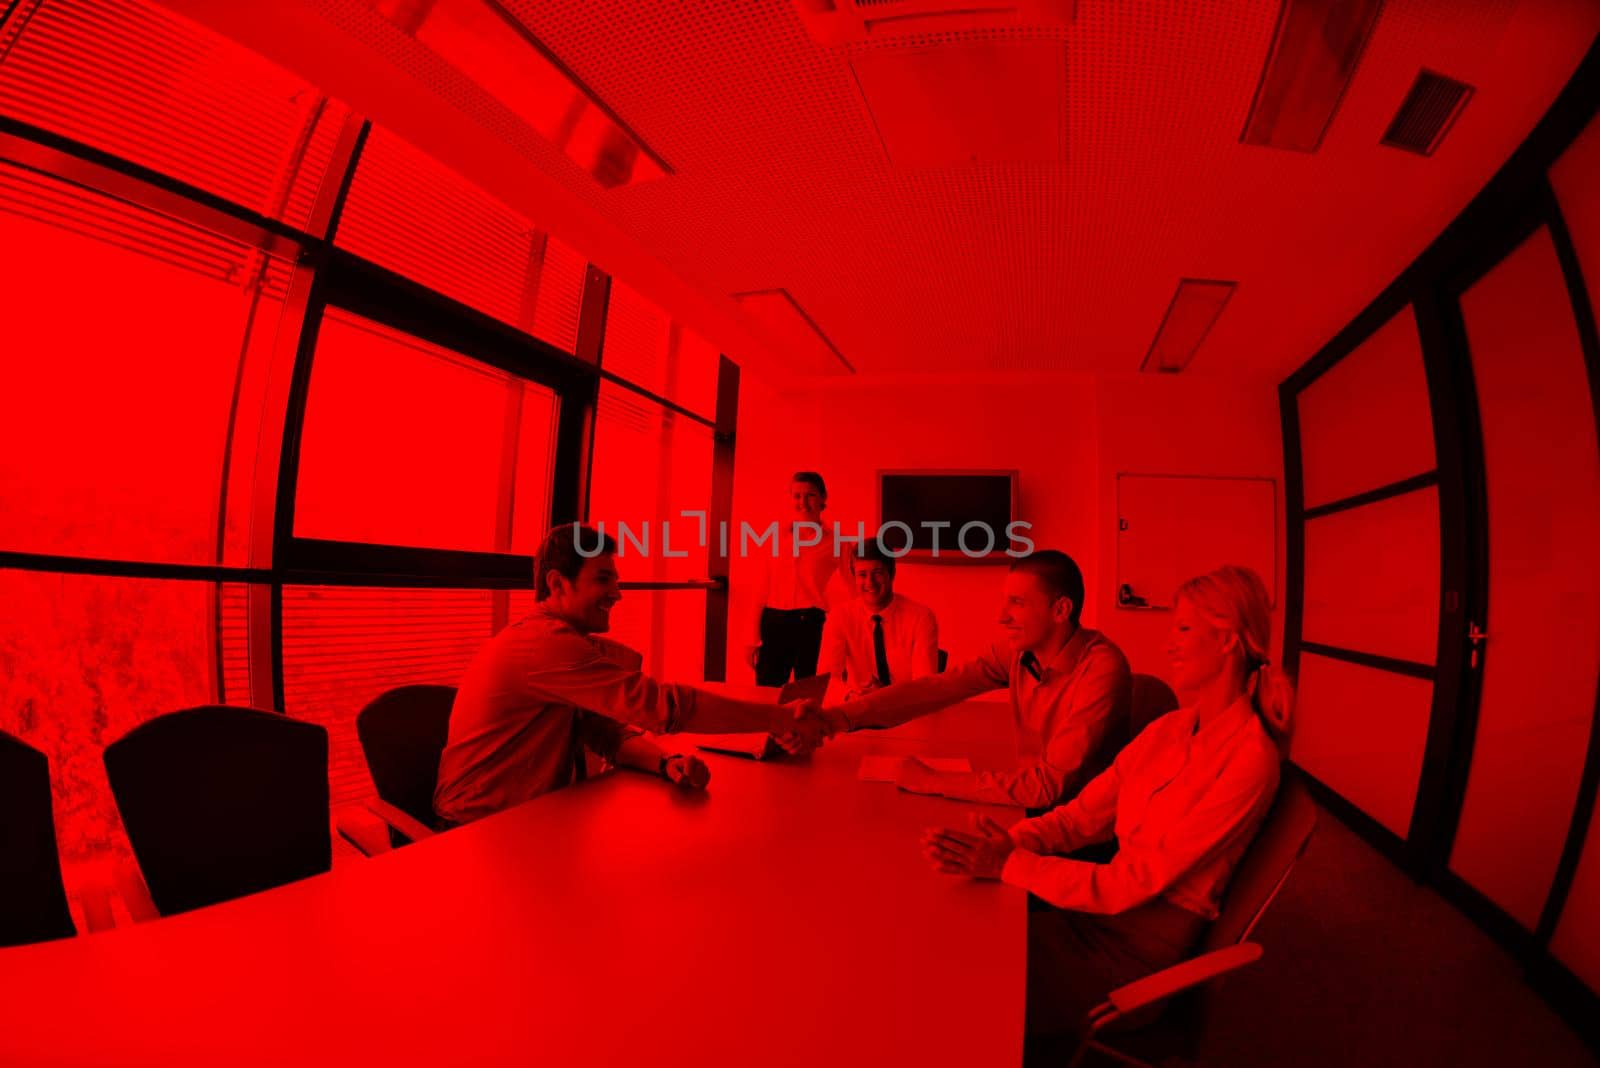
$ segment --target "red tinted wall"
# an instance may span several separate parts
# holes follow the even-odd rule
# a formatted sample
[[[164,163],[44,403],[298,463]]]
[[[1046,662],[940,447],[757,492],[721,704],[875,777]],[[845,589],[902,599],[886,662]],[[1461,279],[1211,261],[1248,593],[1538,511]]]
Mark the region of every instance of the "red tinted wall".
[[[1165,676],[1169,612],[1128,612],[1115,607],[1115,474],[1120,473],[1261,477],[1281,480],[1281,449],[1275,383],[1062,374],[1006,385],[978,377],[944,384],[885,381],[782,394],[749,379],[742,383],[734,516],[765,524],[787,508],[788,477],[799,468],[821,470],[831,490],[825,521],[838,521],[851,532],[859,519],[870,529],[875,521],[877,468],[1019,468],[1019,517],[1035,524],[1030,534],[1039,547],[1061,547],[1080,564],[1088,590],[1084,623],[1103,630],[1123,647],[1136,671]],[[896,589],[931,606],[939,619],[941,645],[959,660],[1001,637],[997,625],[1004,564],[901,564]],[[732,586],[734,631],[730,638],[729,679],[749,681],[750,669],[740,661],[740,629],[750,627],[749,568],[734,560]]]

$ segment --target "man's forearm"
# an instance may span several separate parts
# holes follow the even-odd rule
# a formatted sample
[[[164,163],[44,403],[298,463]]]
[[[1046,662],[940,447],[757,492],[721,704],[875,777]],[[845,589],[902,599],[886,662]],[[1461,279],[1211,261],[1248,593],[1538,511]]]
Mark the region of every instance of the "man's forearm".
[[[740,700],[702,690],[685,687],[686,692],[692,695],[685,714],[681,715],[675,729],[680,732],[705,733],[779,732],[786,728],[793,713],[779,705]]]
[[[852,729],[891,727],[937,711],[985,692],[999,688],[999,684],[975,671],[955,674],[936,675],[893,685],[852,702],[838,709]]]
[[[659,773],[661,769],[661,759],[667,754],[647,735],[633,735],[622,742],[617,751],[616,763],[621,766],[653,774]]]

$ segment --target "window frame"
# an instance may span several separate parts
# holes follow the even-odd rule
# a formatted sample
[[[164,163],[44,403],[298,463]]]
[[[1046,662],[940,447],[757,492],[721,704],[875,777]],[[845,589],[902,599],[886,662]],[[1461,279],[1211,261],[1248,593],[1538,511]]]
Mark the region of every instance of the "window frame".
[[[606,380],[714,431],[712,523],[729,519],[738,381],[738,366],[722,355],[718,383],[718,419],[707,418],[602,368],[610,277],[592,264],[586,269],[575,355],[334,245],[333,237],[372,123],[353,113],[341,132],[304,230],[71,138],[0,114],[0,160],[232,239],[296,265],[281,318],[274,370],[284,383],[269,393],[251,515],[253,552],[247,566],[183,564],[0,550],[0,568],[115,577],[183,579],[211,584],[218,613],[223,583],[245,583],[252,592],[248,610],[251,705],[283,709],[283,591],[285,586],[374,586],[509,590],[527,586],[534,561],[529,555],[424,549],[295,537],[292,530],[296,483],[313,354],[323,314],[329,306],[350,311],[552,390],[559,406],[550,491],[551,524],[585,519],[599,383]],[[706,590],[706,679],[721,680],[727,639],[727,564],[714,552],[705,580],[622,583],[624,590]],[[504,597],[496,597],[496,627],[504,623]]]

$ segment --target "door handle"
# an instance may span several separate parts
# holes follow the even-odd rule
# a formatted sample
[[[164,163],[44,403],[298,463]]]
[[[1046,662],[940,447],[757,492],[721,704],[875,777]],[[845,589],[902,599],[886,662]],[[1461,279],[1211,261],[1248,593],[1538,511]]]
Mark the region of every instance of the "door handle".
[[[1488,639],[1489,635],[1486,631],[1481,630],[1475,622],[1469,624],[1467,639],[1471,645],[1470,660],[1470,668],[1477,668],[1479,660],[1479,652]]]

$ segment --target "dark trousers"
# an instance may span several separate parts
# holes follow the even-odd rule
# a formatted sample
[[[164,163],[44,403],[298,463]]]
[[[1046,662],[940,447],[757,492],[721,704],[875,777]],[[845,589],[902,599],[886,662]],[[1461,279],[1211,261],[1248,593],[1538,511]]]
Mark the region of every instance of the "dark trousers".
[[[760,622],[760,646],[755,670],[757,685],[781,687],[792,678],[799,679],[815,676],[820,650],[825,613],[822,609],[777,610],[768,608],[763,610]]]

